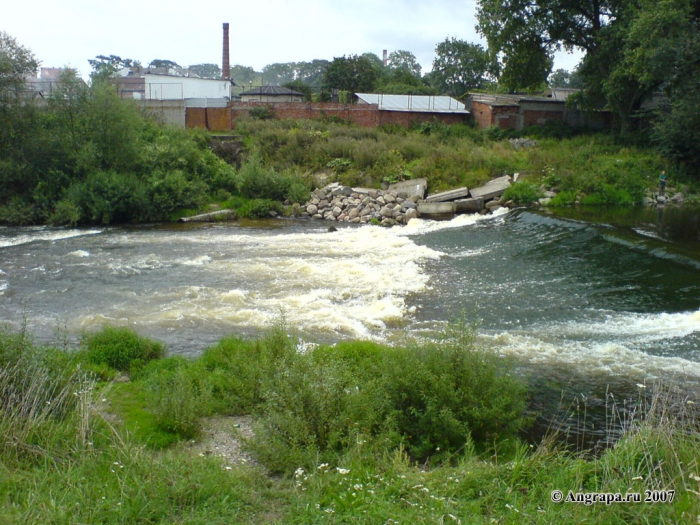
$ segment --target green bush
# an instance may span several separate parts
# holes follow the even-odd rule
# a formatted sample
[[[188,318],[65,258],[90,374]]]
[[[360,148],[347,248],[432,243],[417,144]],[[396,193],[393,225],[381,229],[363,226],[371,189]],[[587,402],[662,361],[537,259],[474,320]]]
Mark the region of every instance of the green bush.
[[[150,372],[145,380],[149,411],[154,414],[156,425],[161,429],[175,434],[186,439],[191,439],[199,433],[201,426],[201,418],[209,414],[211,410],[212,400],[212,387],[209,383],[209,378],[202,366],[181,359],[172,362],[174,366],[166,368],[159,368]]]
[[[531,183],[524,181],[520,182],[517,182],[510,186],[504,193],[503,197],[505,201],[513,200],[517,204],[529,204],[538,200],[542,195],[542,193],[538,187]]]
[[[269,120],[274,118],[273,112],[269,106],[263,106],[259,107],[252,108],[249,112],[250,116],[255,119],[262,120]]]
[[[84,335],[81,342],[82,352],[88,362],[97,365],[106,365],[116,370],[128,373],[133,366],[139,368],[149,361],[163,357],[165,350],[162,344],[140,336],[127,328],[105,327],[98,332]]]
[[[320,347],[303,354],[291,354],[263,379],[262,403],[259,407],[260,422],[253,448],[271,470],[289,472],[300,465],[308,465],[311,460],[331,461],[334,456],[369,436],[378,448],[391,449],[403,444],[413,459],[423,461],[432,458],[447,458],[472,442],[483,448],[513,436],[528,423],[523,415],[526,400],[524,386],[512,376],[508,364],[501,358],[474,346],[472,337],[467,329],[438,344],[411,348],[387,348],[365,343],[342,343],[334,347]]]

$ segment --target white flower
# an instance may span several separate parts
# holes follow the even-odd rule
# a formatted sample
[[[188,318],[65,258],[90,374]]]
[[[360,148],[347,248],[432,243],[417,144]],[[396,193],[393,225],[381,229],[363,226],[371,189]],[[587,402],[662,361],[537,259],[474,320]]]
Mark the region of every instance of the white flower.
[[[348,469],[346,469],[338,467],[336,469],[339,474],[344,475],[348,474],[351,471]]]
[[[641,389],[645,389],[646,387],[646,385],[638,383],[637,382],[636,386]]]
[[[294,477],[297,478],[301,477],[305,473],[304,469],[300,467],[301,468],[297,468],[294,473]]]

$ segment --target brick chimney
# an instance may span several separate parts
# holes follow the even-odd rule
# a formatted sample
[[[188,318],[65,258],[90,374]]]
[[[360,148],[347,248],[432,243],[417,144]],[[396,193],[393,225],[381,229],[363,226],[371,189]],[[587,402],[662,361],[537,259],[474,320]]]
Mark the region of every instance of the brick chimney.
[[[222,72],[222,79],[230,79],[230,67],[229,44],[229,23],[223,23],[223,49]]]

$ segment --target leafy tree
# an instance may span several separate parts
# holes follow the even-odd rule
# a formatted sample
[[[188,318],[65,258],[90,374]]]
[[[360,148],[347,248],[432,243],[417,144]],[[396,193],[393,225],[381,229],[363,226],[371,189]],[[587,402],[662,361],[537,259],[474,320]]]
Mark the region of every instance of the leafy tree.
[[[324,91],[329,92],[333,89],[338,89],[352,93],[365,92],[372,92],[377,85],[379,78],[379,72],[373,63],[372,60],[365,56],[350,55],[352,56],[336,57],[329,65],[325,72],[323,80],[323,87]]]
[[[560,68],[550,74],[547,81],[548,85],[553,88],[568,88],[579,89],[583,87],[583,83],[577,68],[572,73],[565,69]]]
[[[265,84],[276,85],[280,85],[295,80],[296,69],[296,65],[293,61],[289,63],[275,63],[267,65],[262,69],[263,79]]]
[[[10,99],[16,98],[25,88],[25,79],[33,75],[39,67],[39,63],[35,58],[31,51],[18,44],[16,40],[4,31],[0,32],[0,103],[5,102]]]
[[[298,79],[320,91],[323,75],[330,62],[331,61],[320,59],[316,59],[309,62],[300,62],[296,63],[295,79]]]
[[[162,68],[175,69],[179,69],[182,67],[175,62],[170,60],[160,59],[154,59],[149,63],[148,68]]]
[[[615,21],[630,2],[623,0],[512,0],[505,2],[498,0],[478,0],[477,17],[478,22],[477,29],[487,39],[489,50],[503,56],[505,79],[511,88],[526,88],[545,81],[551,69],[551,57],[554,50],[579,48],[594,56],[600,45],[599,33]],[[608,64],[598,64],[606,69]]]
[[[439,43],[436,48],[436,57],[433,62],[433,70],[430,76],[430,83],[437,89],[452,96],[460,97],[472,90],[484,88],[494,77],[496,65],[487,51],[480,45],[453,38],[448,38],[443,42]]]
[[[283,87],[296,91],[303,94],[305,101],[312,101],[312,87],[300,80],[294,80],[294,81],[283,84]]]
[[[415,77],[420,78],[421,76],[421,66],[418,62],[414,54],[409,51],[401,50],[391,52],[388,56],[388,68],[393,71],[398,70],[407,72]]]
[[[34,159],[38,158],[44,150],[41,146],[41,124],[35,105],[23,103],[22,96],[26,88],[26,78],[34,75],[38,67],[39,63],[30,50],[20,45],[15,39],[5,32],[0,32],[0,189],[0,205],[12,198],[24,189],[26,184],[33,177],[29,168]]]
[[[114,55],[104,56],[106,55],[98,55],[93,59],[89,59],[88,61],[93,70],[91,73],[92,80],[97,82],[102,81],[114,76],[121,69],[141,66],[140,62],[129,58],[123,59],[121,57]]]
[[[189,71],[193,73],[202,78],[211,78],[218,79],[222,77],[222,71],[219,65],[210,63],[205,63],[201,64],[197,64],[188,66]]]
[[[254,84],[259,85],[261,84],[261,73],[257,72],[251,67],[239,65],[235,65],[231,67],[230,73],[230,77],[236,85],[243,87],[245,89]]]

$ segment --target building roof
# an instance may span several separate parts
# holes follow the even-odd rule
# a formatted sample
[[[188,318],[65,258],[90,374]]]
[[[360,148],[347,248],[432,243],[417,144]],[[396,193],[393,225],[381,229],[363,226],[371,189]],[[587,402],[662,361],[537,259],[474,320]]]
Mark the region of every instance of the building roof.
[[[550,98],[546,96],[524,95],[516,94],[495,94],[471,93],[469,96],[472,101],[486,104],[493,107],[512,107],[519,106],[522,102],[526,102],[560,104],[564,104],[566,100],[560,99]]]
[[[266,85],[244,91],[239,95],[273,95],[271,96],[287,95],[285,96],[294,95],[303,96],[303,94],[299,92],[283,87],[270,85]]]
[[[448,96],[403,95],[375,94],[371,94],[357,93],[356,95],[362,103],[373,104],[377,104],[380,110],[391,111],[439,113],[469,113],[464,104]]]

